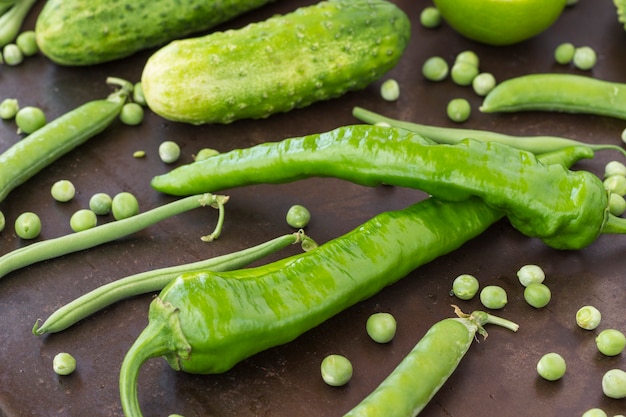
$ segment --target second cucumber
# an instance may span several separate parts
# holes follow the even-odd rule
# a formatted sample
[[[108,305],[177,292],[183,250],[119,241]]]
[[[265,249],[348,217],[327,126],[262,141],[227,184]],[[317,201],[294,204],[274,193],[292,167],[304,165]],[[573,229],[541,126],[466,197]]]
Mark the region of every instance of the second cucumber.
[[[395,66],[403,54],[410,37],[410,22],[405,13],[392,3],[382,0],[330,0],[297,9],[289,14],[279,15],[245,27],[173,42],[158,50],[147,62],[142,75],[142,83],[147,104],[153,111],[166,119],[194,124],[227,123],[246,118],[257,119],[342,95],[348,91],[364,88]]]

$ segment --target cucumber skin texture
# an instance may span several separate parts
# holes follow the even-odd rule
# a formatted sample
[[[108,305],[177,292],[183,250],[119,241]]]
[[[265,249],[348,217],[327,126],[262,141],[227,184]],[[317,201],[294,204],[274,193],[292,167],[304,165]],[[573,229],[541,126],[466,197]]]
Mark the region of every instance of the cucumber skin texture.
[[[93,65],[126,57],[144,49],[161,46],[171,41],[215,26],[243,13],[262,6],[275,0],[97,0],[47,0],[37,19],[35,29],[37,42],[42,53],[57,64],[69,66]]]
[[[141,78],[146,101],[151,110],[165,119],[193,124],[221,123],[227,124],[239,119],[258,119],[342,95],[347,92],[364,88],[396,65],[406,48],[410,38],[410,22],[406,14],[392,3],[382,0],[328,0],[310,6],[302,7],[288,14],[274,16],[262,22],[253,23],[243,28],[217,32],[204,36],[171,42],[156,52],[148,59]]]

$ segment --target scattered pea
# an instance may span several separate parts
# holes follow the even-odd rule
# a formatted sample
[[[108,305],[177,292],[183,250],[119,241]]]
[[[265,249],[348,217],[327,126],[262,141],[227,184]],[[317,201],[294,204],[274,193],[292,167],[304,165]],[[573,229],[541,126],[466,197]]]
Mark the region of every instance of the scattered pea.
[[[490,285],[483,288],[480,293],[480,300],[483,305],[487,308],[492,309],[500,309],[504,307],[508,302],[507,295],[506,291],[502,287],[495,285]]]
[[[455,98],[448,103],[446,111],[448,116],[452,121],[457,122],[463,122],[470,118],[471,112],[471,106],[468,100],[461,98]]]
[[[530,283],[524,290],[524,298],[527,303],[533,307],[538,308],[542,308],[546,306],[549,302],[551,298],[551,291],[545,284],[541,283]]]
[[[147,105],[141,81],[134,84],[133,91],[133,101],[138,104],[142,106],[146,106]]]
[[[600,332],[595,339],[598,350],[603,354],[607,356],[615,356],[620,354],[626,347],[626,336],[620,331],[616,329],[605,329]]]
[[[13,119],[16,115],[19,110],[19,104],[17,99],[9,98],[5,98],[0,104],[0,118],[7,120],[8,119]]]
[[[541,267],[537,265],[530,264],[522,266],[517,272],[517,276],[521,284],[525,287],[532,283],[542,283],[545,279],[545,273]]]
[[[137,200],[135,196],[128,192],[120,192],[113,197],[111,205],[111,210],[115,219],[115,220],[119,220],[131,217],[139,213],[139,205]]]
[[[487,72],[483,72],[478,74],[472,81],[472,87],[475,93],[480,96],[485,96],[494,88],[496,84],[496,80],[493,74]]]
[[[19,48],[25,57],[32,56],[36,54],[39,50],[36,40],[35,32],[32,30],[21,32],[16,39],[16,43]]]
[[[457,54],[455,58],[455,63],[462,62],[468,63],[469,64],[477,68],[479,68],[480,64],[480,60],[478,56],[474,51],[470,50],[466,50]]]
[[[429,7],[424,8],[420,14],[420,22],[423,27],[431,29],[441,26],[442,19],[440,11],[436,7],[432,6],[427,6]]]
[[[448,75],[449,71],[449,66],[445,59],[439,56],[432,56],[425,61],[422,67],[422,73],[425,78],[430,81],[441,81],[445,79]]]
[[[20,214],[15,221],[15,225],[14,225],[17,236],[23,239],[33,239],[39,236],[42,226],[41,221],[39,217],[36,213],[30,212],[25,212]]]
[[[89,206],[90,210],[94,212],[97,215],[107,215],[111,211],[112,205],[112,198],[106,193],[96,193],[90,198],[89,202]]]
[[[92,228],[97,225],[97,218],[96,214],[92,210],[86,209],[80,209],[73,214],[70,219],[70,227],[74,232],[78,232]]]
[[[144,110],[142,106],[137,103],[133,102],[129,102],[124,104],[121,110],[120,115],[120,119],[124,124],[128,125],[133,126],[141,124],[144,118]]]
[[[381,96],[384,100],[389,101],[397,101],[400,95],[400,90],[398,82],[394,79],[388,79],[382,83],[380,91]]]
[[[603,184],[606,190],[611,192],[622,196],[626,195],[626,176],[620,175],[612,175],[604,179]]]
[[[608,415],[602,409],[598,408],[592,408],[583,413],[582,417],[608,417]]]
[[[615,399],[621,399],[626,398],[626,372],[620,369],[611,369],[604,374],[602,380],[602,388],[603,392],[607,397]]]
[[[202,148],[194,157],[194,161],[199,161],[207,159],[211,157],[219,154],[219,151],[209,148]]]
[[[469,274],[461,274],[454,279],[452,286],[452,294],[458,298],[462,300],[469,300],[473,298],[478,292],[479,288],[479,283],[478,279],[474,276]]]
[[[393,339],[396,333],[397,323],[392,314],[384,312],[371,314],[366,323],[366,330],[371,339],[378,343],[388,343]]]
[[[479,71],[478,67],[466,61],[456,61],[453,65],[450,71],[451,78],[455,84],[462,86],[468,86],[472,84],[474,78],[478,75]]]
[[[341,386],[347,384],[351,378],[353,373],[353,368],[351,362],[344,356],[336,354],[331,354],[324,358],[321,364],[321,372],[322,378],[328,385],[335,386]]]
[[[62,202],[67,202],[73,199],[76,191],[75,187],[71,181],[67,180],[59,180],[54,183],[51,187],[51,194],[53,198],[57,201]]]
[[[614,160],[609,162],[605,165],[604,174],[605,178],[609,177],[613,175],[619,175],[626,176],[626,165],[623,163],[619,161]]]
[[[297,228],[302,228],[308,225],[310,221],[311,217],[309,210],[305,207],[301,205],[292,205],[288,210],[286,216],[286,220],[288,224],[292,227]]]
[[[559,353],[551,352],[546,354],[541,357],[537,364],[537,371],[540,376],[545,379],[549,381],[554,381],[562,378],[566,371],[566,363],[563,357]]]
[[[10,44],[5,45],[3,49],[3,53],[4,63],[11,66],[16,66],[22,63],[24,59],[24,55],[20,49],[17,45],[13,43],[8,43]]]
[[[70,374],[74,372],[76,368],[76,360],[72,355],[68,353],[63,352],[57,354],[53,359],[53,369],[56,374],[65,376]]]
[[[615,216],[620,216],[626,212],[626,198],[622,196],[615,193],[610,193],[609,200],[609,212]]]
[[[34,132],[44,126],[47,122],[46,117],[44,113],[40,108],[31,106],[27,106],[18,110],[15,117],[15,120],[18,127],[18,133],[24,133],[29,134]]]
[[[141,158],[145,157],[146,153],[146,152],[142,150],[138,150],[133,152],[133,157],[138,159]]]
[[[557,63],[564,65],[571,63],[573,59],[575,51],[575,47],[572,43],[566,42],[558,45],[554,52],[554,56]]]
[[[597,308],[593,306],[588,305],[582,307],[577,311],[576,315],[576,319],[577,325],[583,329],[588,330],[592,330],[598,327],[601,321],[601,312]]]
[[[624,129],[621,134],[621,139],[623,143],[626,143],[626,129]]]
[[[181,153],[179,145],[175,142],[171,141],[165,141],[160,144],[158,151],[159,156],[163,162],[168,163],[172,163],[176,162],[179,158]]]
[[[583,46],[575,49],[574,55],[572,59],[575,67],[581,70],[590,70],[594,67],[597,62],[597,55],[594,49],[588,46]]]

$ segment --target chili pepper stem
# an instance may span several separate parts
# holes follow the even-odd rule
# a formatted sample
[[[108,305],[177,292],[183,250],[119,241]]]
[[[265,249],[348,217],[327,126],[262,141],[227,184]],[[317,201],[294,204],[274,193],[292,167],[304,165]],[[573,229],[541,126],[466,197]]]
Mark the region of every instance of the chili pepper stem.
[[[106,80],[107,85],[108,84],[120,86],[121,88],[110,95],[108,99],[114,99],[118,97],[122,97],[125,101],[128,96],[132,93],[134,87],[132,83],[128,81],[121,78],[109,76]]]
[[[604,234],[626,234],[626,218],[619,217],[609,213],[606,221],[603,227],[601,232]]]
[[[142,415],[138,398],[137,382],[140,368],[148,359],[164,355],[173,368],[177,366],[176,361],[168,358],[187,358],[190,354],[191,348],[181,329],[178,317],[178,309],[157,297],[153,300],[150,311],[149,323],[130,348],[121,366],[120,373],[119,385],[122,408],[126,417],[138,417]]]
[[[218,238],[221,234],[223,227],[225,212],[224,208],[224,204],[228,201],[229,197],[227,196],[213,196],[215,197],[210,204],[213,208],[218,209],[218,220],[215,228],[213,232],[208,235],[202,236],[201,240],[205,242],[210,242]]]
[[[458,317],[470,320],[473,323],[477,326],[477,331],[486,339],[488,335],[483,326],[486,324],[491,324],[499,326],[515,332],[519,329],[519,325],[516,323],[507,319],[487,313],[483,311],[475,311],[470,314],[464,313],[457,305],[452,305]]]

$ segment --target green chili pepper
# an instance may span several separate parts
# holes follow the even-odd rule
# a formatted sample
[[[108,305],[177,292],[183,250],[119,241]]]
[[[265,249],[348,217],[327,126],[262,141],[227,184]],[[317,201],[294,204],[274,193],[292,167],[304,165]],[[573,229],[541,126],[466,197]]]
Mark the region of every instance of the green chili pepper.
[[[604,150],[614,150],[626,155],[626,150],[617,145],[607,144],[590,144],[569,138],[550,136],[514,136],[490,131],[471,129],[441,127],[402,121],[384,116],[360,107],[353,107],[353,116],[363,122],[371,124],[384,124],[392,127],[405,129],[419,134],[441,144],[455,144],[466,138],[470,138],[482,141],[502,143],[516,148],[538,154],[554,151],[570,146],[585,146],[595,151]]]
[[[411,351],[392,372],[375,390],[343,417],[412,417],[419,414],[455,370],[473,342],[477,332],[486,338],[487,334],[483,327],[486,324],[495,324],[513,331],[518,331],[518,325],[508,320],[479,311],[468,314],[462,313],[458,307],[454,306],[458,317],[445,319],[433,325]]]
[[[121,89],[113,93],[106,99],[92,101],[82,105],[52,121],[12,146],[0,155],[0,201],[4,200],[10,191],[68,152],[102,131],[116,119],[132,91],[132,84],[116,78],[108,78],[109,83],[122,85]]]
[[[591,114],[626,119],[626,84],[601,80],[586,76],[570,74],[548,73],[546,74],[533,74],[516,77],[501,82],[486,96],[480,108],[482,112],[488,113],[497,112],[538,111],[552,111]]]
[[[122,299],[163,289],[169,282],[181,274],[204,270],[225,271],[240,268],[289,245],[300,242],[304,250],[312,250],[316,245],[302,230],[298,232],[281,236],[255,246],[243,250],[197,262],[176,266],[152,270],[126,277],[101,286],[87,293],[58,309],[41,324],[37,321],[32,330],[33,334],[40,335],[62,331],[92,314]]]
[[[483,142],[472,139],[466,139],[454,145],[438,144],[415,133],[400,129],[378,126],[355,125],[338,128],[329,132],[284,140],[220,154],[212,158],[179,167],[164,175],[153,178],[152,185],[157,190],[179,195],[217,190],[257,183],[281,183],[312,176],[341,178],[365,186],[384,184],[420,189],[440,199],[458,201],[477,195],[491,206],[505,212],[511,224],[527,236],[540,238],[549,246],[560,249],[579,249],[590,244],[602,233],[626,233],[626,221],[608,213],[608,194],[599,178],[587,171],[571,171],[558,164],[550,166],[540,162],[534,154],[495,142]],[[594,151],[588,147],[577,147],[578,151],[591,157]]]

